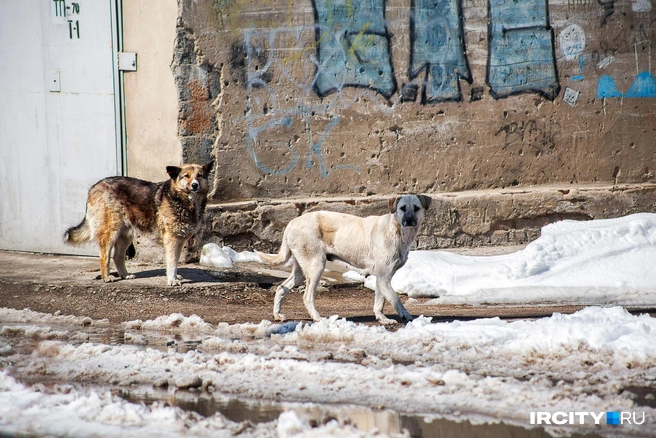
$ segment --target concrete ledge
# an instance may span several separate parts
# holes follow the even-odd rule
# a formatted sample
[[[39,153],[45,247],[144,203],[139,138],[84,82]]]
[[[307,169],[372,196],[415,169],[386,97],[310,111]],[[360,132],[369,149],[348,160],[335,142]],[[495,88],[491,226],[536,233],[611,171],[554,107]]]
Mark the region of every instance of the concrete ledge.
[[[430,194],[433,201],[417,241],[417,249],[430,249],[516,245],[525,244],[539,237],[542,226],[564,219],[586,220],[618,217],[639,212],[656,212],[656,184],[627,184],[611,186],[557,186]],[[274,252],[278,249],[284,228],[290,220],[307,211],[330,210],[363,216],[386,214],[389,196],[370,196],[365,197],[313,198],[309,199],[261,200],[209,205],[206,213],[204,226],[194,246],[186,253],[189,260],[197,259],[201,245],[210,242],[232,247],[236,250],[255,249]]]

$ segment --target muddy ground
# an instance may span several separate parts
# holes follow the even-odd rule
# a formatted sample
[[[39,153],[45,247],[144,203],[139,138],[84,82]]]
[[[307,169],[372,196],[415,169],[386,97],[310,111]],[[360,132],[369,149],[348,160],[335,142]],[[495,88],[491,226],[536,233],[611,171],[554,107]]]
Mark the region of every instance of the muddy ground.
[[[0,251],[0,307],[19,309],[29,308],[34,311],[67,315],[88,316],[94,319],[107,319],[111,322],[154,319],[159,316],[178,312],[187,316],[195,314],[210,323],[258,323],[264,319],[271,320],[275,288],[285,276],[285,271],[264,270],[258,265],[243,265],[230,269],[210,269],[195,263],[181,264],[179,272],[184,279],[181,287],[167,287],[163,265],[128,261],[128,270],[136,275],[135,279],[105,283],[98,279],[99,267],[97,258],[48,255]],[[325,286],[321,288],[316,299],[316,307],[322,316],[338,315],[356,322],[376,324],[373,314],[373,292],[360,285],[343,282],[340,272],[331,271],[325,274]],[[435,321],[483,317],[528,318],[550,315],[554,312],[569,313],[579,310],[582,306],[502,306],[424,305],[427,299],[410,300],[403,295],[402,300],[412,315],[432,316]],[[296,291],[288,294],[282,310],[291,320],[308,320],[309,316],[303,304],[302,293]],[[386,304],[385,311],[392,318],[396,317],[390,305]]]

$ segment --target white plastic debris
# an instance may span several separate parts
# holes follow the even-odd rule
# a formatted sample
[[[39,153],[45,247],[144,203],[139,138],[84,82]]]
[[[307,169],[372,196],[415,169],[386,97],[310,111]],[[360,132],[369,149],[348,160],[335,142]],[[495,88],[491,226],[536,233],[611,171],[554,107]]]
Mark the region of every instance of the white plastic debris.
[[[214,243],[210,243],[203,246],[200,259],[200,264],[211,267],[222,268],[229,268],[234,266],[234,263],[241,262],[247,262],[262,263],[261,259],[254,253],[249,251],[237,252],[226,246],[220,247]]]

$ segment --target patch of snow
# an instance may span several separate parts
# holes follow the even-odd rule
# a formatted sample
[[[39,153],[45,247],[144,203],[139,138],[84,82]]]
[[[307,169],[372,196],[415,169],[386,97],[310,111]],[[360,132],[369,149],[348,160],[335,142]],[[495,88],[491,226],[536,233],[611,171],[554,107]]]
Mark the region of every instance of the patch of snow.
[[[431,304],[479,304],[483,303],[524,304],[554,303],[648,305],[656,304],[656,269],[652,269],[656,256],[656,214],[641,213],[615,219],[596,220],[587,222],[566,220],[544,226],[540,237],[516,253],[494,256],[465,256],[443,251],[411,251],[407,263],[392,278],[393,289],[413,297],[440,297]],[[373,289],[376,279],[369,275],[363,284]],[[356,279],[357,275],[350,271],[346,274],[349,279]]]
[[[59,386],[49,391],[41,387],[28,387],[18,382],[5,372],[0,372],[0,428],[3,433],[21,435],[85,437],[138,437],[149,436],[172,437],[186,436],[213,437],[229,437],[246,430],[245,436],[275,437],[275,433],[267,432],[274,428],[269,424],[262,424],[254,427],[232,422],[219,414],[206,418],[194,413],[185,412],[178,408],[167,407],[162,403],[156,403],[151,406],[130,403],[108,392],[99,393],[94,391],[84,392],[76,390],[69,386]]]
[[[18,310],[5,308],[0,308],[0,320],[4,323],[30,323],[35,324],[42,323],[46,324],[55,321],[61,325],[72,325],[87,326],[92,324],[96,326],[105,326],[109,324],[108,319],[94,320],[86,316],[61,315],[57,312],[50,314],[35,312],[29,309]]]
[[[144,321],[140,320],[130,321],[123,324],[124,328],[130,330],[144,330],[167,331],[176,330],[188,332],[204,332],[212,330],[212,326],[196,315],[192,315],[186,318],[183,314],[177,313],[166,316],[161,316],[153,320]]]

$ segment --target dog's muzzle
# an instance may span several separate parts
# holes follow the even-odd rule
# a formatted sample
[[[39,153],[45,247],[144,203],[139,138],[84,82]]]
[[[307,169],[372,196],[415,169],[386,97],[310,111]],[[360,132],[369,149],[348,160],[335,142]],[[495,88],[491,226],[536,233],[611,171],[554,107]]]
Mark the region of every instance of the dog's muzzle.
[[[402,219],[401,225],[405,227],[416,227],[417,225],[417,221],[415,216],[411,215],[404,215]]]
[[[191,191],[196,192],[200,188],[200,184],[196,181],[194,180],[191,184],[190,189],[191,187]]]

